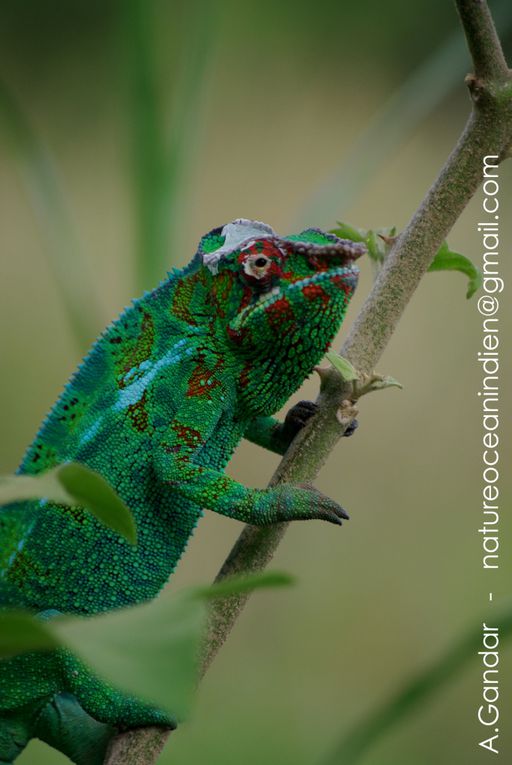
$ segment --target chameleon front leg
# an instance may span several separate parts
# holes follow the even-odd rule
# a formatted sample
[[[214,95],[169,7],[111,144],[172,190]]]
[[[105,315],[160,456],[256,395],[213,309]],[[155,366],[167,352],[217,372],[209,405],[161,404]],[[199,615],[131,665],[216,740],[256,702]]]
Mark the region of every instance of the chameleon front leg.
[[[282,423],[274,417],[262,416],[254,418],[245,432],[244,437],[251,442],[282,456],[287,450],[297,434],[318,411],[318,405],[311,401],[303,400],[294,405],[287,413]],[[345,437],[351,436],[358,426],[357,420],[353,420],[351,424],[344,433]]]
[[[287,412],[283,423],[271,416],[262,416],[254,418],[245,432],[244,437],[251,442],[280,455],[284,454],[297,434],[318,410],[318,405],[310,401],[300,401]]]
[[[200,507],[206,507],[220,514],[254,525],[263,525],[294,520],[320,519],[341,525],[341,518],[348,518],[346,512],[336,503],[311,487],[297,487],[284,484],[269,490],[249,489],[221,472],[201,463],[201,452],[212,435],[222,433],[217,426],[224,412],[201,397],[195,396],[186,400],[163,437],[159,437],[155,445],[153,457],[155,469],[160,480],[186,499],[190,500]]]

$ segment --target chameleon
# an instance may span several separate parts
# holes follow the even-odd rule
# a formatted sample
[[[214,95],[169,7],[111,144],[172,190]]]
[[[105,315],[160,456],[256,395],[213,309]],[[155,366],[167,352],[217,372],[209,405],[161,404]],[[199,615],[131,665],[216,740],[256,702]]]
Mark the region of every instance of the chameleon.
[[[54,405],[18,468],[19,474],[36,474],[68,461],[80,462],[103,475],[131,509],[137,525],[137,545],[133,546],[81,508],[34,500],[0,508],[0,608],[23,608],[45,620],[59,614],[90,615],[154,599],[173,572],[205,508],[255,526],[318,518],[339,525],[347,515],[341,506],[310,486],[281,485],[265,490],[247,488],[223,472],[242,437],[282,455],[316,408],[310,401],[296,404],[281,423],[274,416],[320,361],[340,327],[358,280],[357,260],[365,247],[313,228],[283,238],[263,222],[239,218],[204,235],[194,257],[185,268],[173,271],[152,291],[135,300],[98,338]],[[78,658],[63,650],[22,654],[0,661],[0,764],[12,763],[34,736],[61,750],[77,765],[100,765],[110,737],[116,732],[148,724],[174,728],[177,722],[159,709],[114,688],[93,674]]]

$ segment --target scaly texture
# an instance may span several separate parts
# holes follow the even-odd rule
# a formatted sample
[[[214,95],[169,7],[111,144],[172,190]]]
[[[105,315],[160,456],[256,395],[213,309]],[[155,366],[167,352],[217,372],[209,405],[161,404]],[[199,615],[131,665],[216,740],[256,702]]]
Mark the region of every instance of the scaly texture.
[[[239,440],[244,436],[282,454],[295,432],[288,419],[283,426],[272,417],[318,363],[339,328],[358,278],[354,260],[364,250],[359,246],[313,229],[282,239],[267,225],[242,219],[207,233],[189,267],[172,273],[159,287],[137,300],[102,334],[59,398],[25,456],[18,472],[35,474],[68,460],[80,461],[103,475],[132,509],[137,524],[138,544],[134,548],[83,510],[40,501],[0,508],[0,607],[24,606],[44,618],[60,613],[92,614],[152,599],[168,581],[205,507],[255,526],[314,517],[340,524],[345,512],[336,503],[313,490],[283,485],[267,491],[248,489],[222,472]],[[66,650],[47,654],[29,653],[0,663],[0,763],[11,763],[34,734],[61,748],[77,763],[101,763],[107,724],[120,730],[141,725],[175,726],[166,714],[103,683]],[[65,733],[82,714],[87,724]]]

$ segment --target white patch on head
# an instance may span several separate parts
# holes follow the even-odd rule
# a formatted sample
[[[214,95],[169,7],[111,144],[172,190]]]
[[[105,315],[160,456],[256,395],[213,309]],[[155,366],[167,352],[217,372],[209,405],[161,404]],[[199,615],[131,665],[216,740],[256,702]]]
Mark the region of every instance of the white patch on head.
[[[236,250],[240,249],[251,242],[262,238],[277,237],[276,232],[268,225],[262,222],[258,221],[240,218],[233,221],[223,227],[222,234],[225,238],[225,242],[221,247],[214,251],[203,255],[203,262],[210,270],[215,275],[218,270],[218,264],[222,257]]]

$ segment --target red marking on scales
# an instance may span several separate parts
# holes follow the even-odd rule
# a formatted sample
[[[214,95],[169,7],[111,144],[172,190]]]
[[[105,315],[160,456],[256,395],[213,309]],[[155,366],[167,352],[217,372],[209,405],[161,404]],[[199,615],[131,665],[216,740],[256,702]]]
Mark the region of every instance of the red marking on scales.
[[[330,301],[330,297],[320,285],[314,284],[310,284],[302,287],[302,293],[307,300],[315,300],[320,299],[324,307],[327,306]]]

